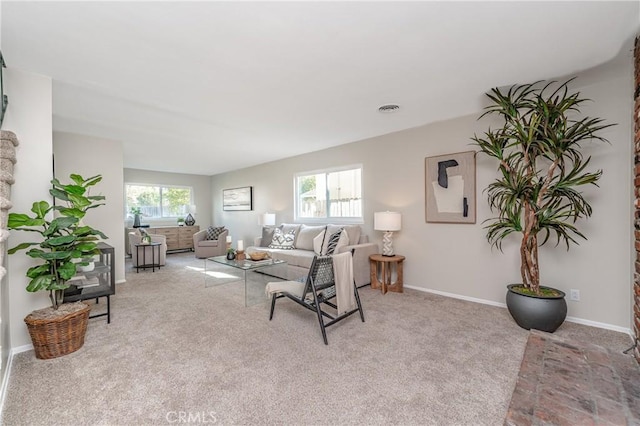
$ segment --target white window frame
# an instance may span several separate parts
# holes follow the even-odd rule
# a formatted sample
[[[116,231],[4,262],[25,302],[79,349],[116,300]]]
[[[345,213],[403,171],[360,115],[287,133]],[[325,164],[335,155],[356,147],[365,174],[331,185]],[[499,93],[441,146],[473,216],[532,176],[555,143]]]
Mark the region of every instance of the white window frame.
[[[295,173],[293,179],[294,214],[294,221],[300,223],[308,223],[312,224],[316,223],[323,224],[328,223],[341,224],[364,224],[364,220],[363,216],[359,217],[339,217],[329,216],[318,218],[299,217],[299,212],[300,204],[298,186],[298,178],[304,176],[320,174],[328,174],[336,172],[359,169],[360,170],[361,190],[360,197],[362,205],[361,212],[363,215],[365,210],[364,202],[364,195],[365,191],[364,184],[364,168],[362,164],[352,164],[344,166],[320,169]],[[327,211],[330,211],[330,200],[327,192],[326,198],[327,204]]]
[[[124,197],[125,217],[131,215],[130,210],[131,207],[128,205],[127,196],[127,192],[128,186],[144,186],[158,188],[160,189],[160,200],[159,209],[161,213],[163,208],[162,201],[162,188],[169,188],[188,189],[190,192],[190,199],[189,204],[194,206],[194,190],[192,186],[181,185],[167,184],[144,183],[134,182],[126,182],[124,186]],[[149,217],[145,217],[145,219],[157,220],[170,219],[176,219],[184,216],[151,216]]]

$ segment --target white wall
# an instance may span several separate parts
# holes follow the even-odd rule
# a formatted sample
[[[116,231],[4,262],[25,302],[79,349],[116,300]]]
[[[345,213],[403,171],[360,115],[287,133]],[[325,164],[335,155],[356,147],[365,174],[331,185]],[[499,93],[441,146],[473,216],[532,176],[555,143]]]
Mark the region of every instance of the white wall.
[[[29,212],[34,201],[51,199],[48,192],[52,175],[52,83],[50,78],[9,68],[5,69],[4,77],[5,89],[9,100],[9,104],[3,125],[3,129],[15,132],[21,144],[17,148],[17,163],[14,169],[15,183],[12,187],[13,212]],[[13,348],[31,344],[23,318],[33,310],[50,306],[47,292],[30,293],[25,290],[28,280],[25,275],[27,269],[37,263],[22,252],[9,256],[8,263],[11,344]],[[9,241],[10,248],[33,237],[29,233],[12,231]]]
[[[208,227],[212,222],[211,184],[209,176],[188,174],[171,173],[133,169],[124,169],[124,183],[141,183],[163,185],[174,185],[192,187],[193,189],[194,203],[198,210],[194,216],[196,223],[202,229]],[[177,226],[175,219],[167,219],[149,220],[143,219],[143,223],[148,223],[154,226]],[[126,226],[131,226],[133,221],[130,216],[126,221]]]
[[[394,235],[394,247],[397,253],[405,255],[405,285],[503,304],[507,284],[520,281],[518,239],[506,242],[503,253],[491,248],[486,241],[482,221],[492,216],[482,191],[496,176],[497,165],[483,156],[477,160],[477,224],[438,224],[425,222],[424,159],[429,156],[472,150],[470,137],[497,123],[487,119],[477,121],[479,114],[454,119],[212,177],[214,223],[226,225],[235,239],[250,240],[259,233],[258,216],[267,211],[276,212],[278,222],[293,221],[293,174],[298,172],[358,163],[363,164],[364,231],[380,244],[382,235],[373,229],[373,212],[383,210],[397,210],[403,213],[403,229]],[[631,172],[633,159],[631,134],[632,98],[631,78],[633,69],[630,53],[610,64],[584,73],[572,86],[595,101],[584,108],[584,112],[620,124],[602,133],[611,140],[611,145],[588,143],[585,147],[593,156],[592,167],[605,169],[600,188],[589,188],[587,192],[595,213],[588,221],[578,225],[589,239],[568,251],[550,244],[540,250],[542,283],[564,290],[577,289],[581,291],[581,302],[569,302],[569,316],[620,329],[630,329],[631,249]],[[224,212],[221,208],[221,190],[240,186],[254,186],[254,212]]]
[[[105,242],[115,248],[115,282],[125,282],[124,249],[124,235],[122,231],[124,197],[123,192],[123,150],[121,141],[117,141],[62,132],[55,132],[53,136],[53,148],[55,164],[55,176],[62,182],[70,182],[69,176],[73,173],[79,174],[86,178],[91,176],[102,175],[102,181],[90,190],[92,195],[105,195],[105,206],[89,210],[84,220],[85,223],[101,231],[109,237]]]

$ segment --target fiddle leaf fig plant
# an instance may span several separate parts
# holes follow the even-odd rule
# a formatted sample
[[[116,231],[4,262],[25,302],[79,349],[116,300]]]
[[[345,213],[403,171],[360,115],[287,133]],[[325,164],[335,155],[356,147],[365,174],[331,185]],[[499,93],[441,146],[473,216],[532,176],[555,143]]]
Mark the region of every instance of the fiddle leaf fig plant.
[[[99,253],[96,242],[99,238],[107,239],[103,233],[81,222],[88,210],[104,205],[105,196],[89,194],[90,188],[102,180],[100,174],[86,179],[77,174],[70,174],[73,183],[63,184],[54,178],[51,182],[52,186],[49,192],[55,200],[60,201],[52,205],[47,201],[37,201],[33,203],[30,214],[10,213],[8,217],[8,229],[32,232],[40,235],[40,241],[21,243],[7,251],[12,254],[25,249],[27,255],[42,262],[28,269],[26,275],[30,280],[26,288],[28,292],[48,291],[53,308],[57,309],[63,303],[65,289],[69,287],[66,282],[77,273],[76,265],[87,266],[88,262],[83,260]]]
[[[568,251],[570,244],[578,244],[577,238],[587,239],[576,227],[577,220],[591,216],[592,208],[579,189],[585,185],[596,185],[602,174],[601,169],[593,172],[587,170],[591,157],[581,153],[582,143],[591,140],[609,142],[597,132],[613,125],[599,118],[580,117],[580,107],[587,99],[581,97],[579,93],[570,93],[568,87],[570,80],[553,89],[554,81],[540,88],[540,82],[522,85],[515,85],[505,91],[495,87],[487,95],[491,103],[480,117],[496,115],[503,119],[502,127],[490,129],[481,136],[474,135],[472,139],[481,152],[498,161],[499,176],[486,189],[490,209],[498,215],[487,220],[486,237],[490,244],[501,250],[503,240],[514,233],[521,233],[520,255],[521,259],[520,271],[524,287],[537,295],[541,295],[538,249],[554,236],[557,245],[564,243]]]

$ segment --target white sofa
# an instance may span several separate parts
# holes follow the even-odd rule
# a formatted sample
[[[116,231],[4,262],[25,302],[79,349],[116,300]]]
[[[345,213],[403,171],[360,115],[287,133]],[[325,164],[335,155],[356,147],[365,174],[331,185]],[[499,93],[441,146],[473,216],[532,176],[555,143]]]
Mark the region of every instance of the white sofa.
[[[253,246],[247,248],[245,252],[249,254],[255,251],[268,251],[272,258],[287,261],[288,265],[288,274],[287,279],[295,280],[307,275],[315,254],[312,240],[326,228],[327,232],[327,237],[341,228],[345,229],[349,238],[348,244],[339,248],[338,253],[354,250],[353,260],[354,268],[354,278],[357,286],[361,287],[370,283],[370,276],[369,255],[379,253],[379,246],[375,243],[370,243],[367,235],[362,235],[360,225],[323,225],[283,224],[279,226],[285,233],[295,229],[294,249],[277,249],[268,247],[271,241],[262,241],[264,236],[269,236],[269,227],[263,227],[263,236],[256,238]]]

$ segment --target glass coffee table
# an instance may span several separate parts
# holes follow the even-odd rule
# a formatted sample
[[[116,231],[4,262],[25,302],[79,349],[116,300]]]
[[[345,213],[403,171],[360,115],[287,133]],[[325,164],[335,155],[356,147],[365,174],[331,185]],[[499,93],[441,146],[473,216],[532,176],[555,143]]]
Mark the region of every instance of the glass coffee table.
[[[244,260],[240,261],[234,260],[229,260],[224,256],[217,256],[205,259],[204,271],[205,275],[205,287],[210,287],[233,283],[244,282],[244,303],[245,307],[257,304],[268,300],[265,294],[265,288],[267,283],[271,281],[287,280],[287,261],[270,259],[259,261]],[[218,265],[226,266],[228,268],[219,268]]]

